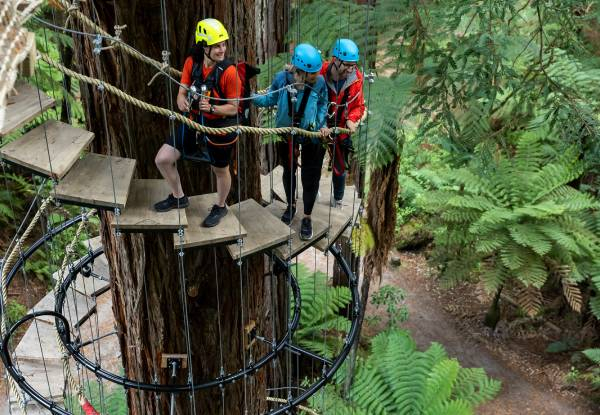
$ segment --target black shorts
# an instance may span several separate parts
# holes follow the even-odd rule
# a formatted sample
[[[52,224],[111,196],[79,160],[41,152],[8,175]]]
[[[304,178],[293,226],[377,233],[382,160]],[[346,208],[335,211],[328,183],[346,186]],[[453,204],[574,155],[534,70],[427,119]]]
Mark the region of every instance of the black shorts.
[[[236,133],[215,136],[211,135],[207,135],[190,128],[182,123],[176,130],[175,137],[169,136],[166,141],[167,144],[177,149],[183,156],[196,156],[206,148],[211,165],[218,168],[227,167],[231,161],[233,148],[236,144],[224,145],[220,145],[232,142],[236,138]]]

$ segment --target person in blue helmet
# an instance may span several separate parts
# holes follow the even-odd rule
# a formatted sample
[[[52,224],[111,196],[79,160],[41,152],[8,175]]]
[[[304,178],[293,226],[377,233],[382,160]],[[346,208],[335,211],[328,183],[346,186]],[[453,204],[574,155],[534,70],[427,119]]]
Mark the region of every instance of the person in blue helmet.
[[[311,131],[320,131],[325,137],[327,105],[327,90],[324,79],[319,73],[322,63],[320,52],[310,44],[303,43],[295,47],[290,68],[276,74],[269,89],[274,92],[260,96],[254,95],[254,104],[261,107],[277,106],[276,127],[287,127],[292,126]],[[290,224],[296,212],[295,194],[299,149],[301,145],[301,176],[303,191],[304,216],[301,222],[300,235],[301,240],[310,240],[313,236],[311,215],[317,196],[323,161],[326,149],[321,142],[322,139],[289,134],[277,143],[277,150],[284,170],[283,183],[286,195],[287,207],[281,218],[284,223]]]
[[[321,70],[321,74],[325,79],[328,88],[329,100],[327,123],[328,130],[331,134],[332,142],[329,146],[331,162],[333,189],[333,197],[330,202],[332,207],[341,207],[341,202],[344,196],[346,173],[349,160],[349,154],[352,148],[351,136],[347,134],[333,134],[333,128],[337,127],[349,129],[351,133],[356,132],[359,123],[365,112],[365,107],[363,91],[363,75],[357,66],[359,59],[359,49],[355,42],[349,39],[337,39],[332,48],[332,57],[330,61],[324,63]]]

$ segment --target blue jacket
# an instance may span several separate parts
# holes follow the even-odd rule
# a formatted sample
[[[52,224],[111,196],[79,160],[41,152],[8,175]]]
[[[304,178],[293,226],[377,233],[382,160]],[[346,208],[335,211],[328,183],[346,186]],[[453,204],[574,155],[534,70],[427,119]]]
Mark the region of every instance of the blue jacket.
[[[328,101],[328,93],[326,84],[323,77],[319,75],[314,85],[309,87],[308,85],[302,90],[298,90],[296,105],[296,110],[299,109],[304,92],[310,93],[305,109],[304,114],[300,122],[300,128],[312,131],[317,131],[326,125],[326,120]],[[277,127],[285,127],[292,126],[292,120],[288,113],[288,92],[286,88],[275,93],[269,93],[259,96],[253,94],[253,101],[256,106],[263,107],[268,107],[277,105],[276,124]],[[293,75],[287,71],[282,71],[276,74],[268,91],[274,91],[294,83]],[[318,138],[312,141],[319,142]]]

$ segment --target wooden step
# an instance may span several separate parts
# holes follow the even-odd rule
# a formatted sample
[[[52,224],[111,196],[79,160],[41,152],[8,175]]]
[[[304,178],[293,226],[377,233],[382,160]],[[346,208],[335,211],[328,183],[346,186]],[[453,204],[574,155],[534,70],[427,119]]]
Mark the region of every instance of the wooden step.
[[[340,209],[338,208],[332,208],[316,202],[313,211],[313,216],[317,217],[321,220],[330,225],[330,227],[328,235],[317,242],[314,247],[325,253],[329,248],[339,237],[350,224],[352,220],[352,208],[348,207]]]
[[[44,93],[31,85],[23,81],[19,81],[14,85],[18,94],[8,98],[4,123],[0,128],[0,138],[18,129],[44,112],[55,105],[55,101]]]
[[[56,187],[55,195],[57,199],[70,204],[92,207],[105,208],[124,208],[128,199],[129,191],[135,168],[136,160],[112,156],[90,153],[83,159],[78,160],[70,171]]]
[[[229,208],[239,219],[243,227],[247,230],[248,235],[244,238],[240,256],[240,247],[236,244],[228,245],[227,249],[234,260],[239,259],[252,254],[260,253],[287,242],[290,237],[290,228],[286,225],[277,217],[270,213],[268,209],[264,208],[253,199],[248,199]],[[292,229],[291,233],[293,237],[294,232]]]
[[[217,193],[192,196],[189,198],[190,204],[186,211],[189,226],[184,232],[183,242],[180,241],[179,235],[174,235],[174,244],[176,248],[186,248],[208,246],[213,246],[231,242],[246,237],[247,233],[245,227],[241,225],[236,215],[237,210],[233,207],[229,207],[228,213],[217,226],[209,228],[203,227],[202,223],[210,211],[217,199]]]
[[[47,177],[62,179],[80,157],[82,152],[94,138],[94,133],[54,120],[50,120],[30,131],[18,139],[8,144],[0,149],[0,155],[9,162],[19,165]]]
[[[283,166],[276,166],[271,173],[265,175],[261,175],[261,197],[264,204],[270,204],[272,199],[281,201],[285,202],[286,198],[282,180],[283,174]],[[271,182],[271,175],[272,177],[272,185]]]
[[[130,193],[125,207],[122,211],[117,222],[115,217],[110,225],[114,228],[118,226],[121,231],[130,232],[140,232],[163,231],[177,232],[180,227],[187,228],[188,223],[185,209],[176,209],[166,212],[156,212],[153,205],[167,196],[172,192],[165,180],[159,179],[134,179],[131,184]]]
[[[275,254],[284,260],[288,260],[296,256],[311,246],[317,241],[324,237],[328,231],[329,227],[323,217],[319,217],[314,210],[311,216],[313,231],[313,238],[310,240],[301,240],[299,236],[300,232],[301,221],[304,216],[303,211],[303,205],[301,200],[297,200],[297,211],[290,225],[295,232],[292,236],[291,245],[286,245],[278,247],[274,249]],[[280,218],[288,205],[280,202],[275,202],[266,207],[276,218]]]

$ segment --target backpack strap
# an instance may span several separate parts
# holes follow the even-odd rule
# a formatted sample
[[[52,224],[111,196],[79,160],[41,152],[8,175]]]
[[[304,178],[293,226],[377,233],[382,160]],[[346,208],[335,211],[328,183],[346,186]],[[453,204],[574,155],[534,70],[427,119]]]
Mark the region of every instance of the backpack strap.
[[[305,87],[298,111],[293,112],[294,104],[291,99],[289,92],[287,92],[288,106],[288,116],[292,119],[294,127],[299,128],[303,116],[306,108],[308,99],[310,95],[310,92],[306,86]]]

